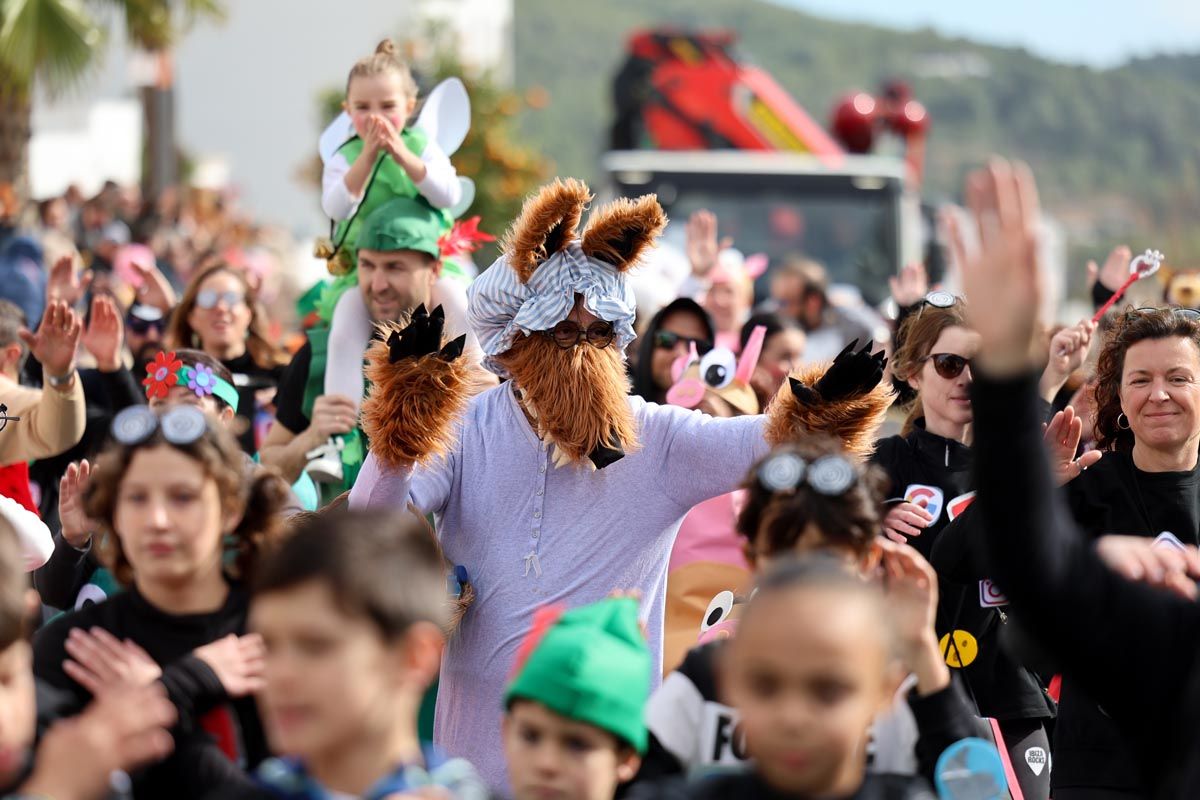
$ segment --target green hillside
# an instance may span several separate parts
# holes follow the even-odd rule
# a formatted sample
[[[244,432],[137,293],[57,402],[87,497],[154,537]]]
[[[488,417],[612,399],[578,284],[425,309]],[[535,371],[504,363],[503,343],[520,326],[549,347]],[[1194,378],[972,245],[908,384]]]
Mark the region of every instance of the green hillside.
[[[1049,62],[1020,49],[991,47],[925,30],[910,32],[826,20],[758,0],[609,0],[594,3],[515,0],[516,79],[519,87],[545,86],[552,100],[546,109],[527,112],[522,122],[526,136],[556,161],[559,173],[595,178],[598,156],[605,148],[611,113],[610,80],[623,59],[626,36],[635,28],[667,24],[682,27],[727,27],[739,32],[741,55],[765,68],[819,121],[826,124],[835,101],[850,89],[876,90],[886,78],[906,78],[932,118],[927,171],[928,195],[955,195],[965,169],[994,151],[1026,159],[1034,166],[1047,205],[1065,225],[1073,247],[1092,252],[1124,238],[1136,249],[1154,245],[1168,253],[1174,265],[1200,266],[1200,56],[1148,58],[1106,71]]]

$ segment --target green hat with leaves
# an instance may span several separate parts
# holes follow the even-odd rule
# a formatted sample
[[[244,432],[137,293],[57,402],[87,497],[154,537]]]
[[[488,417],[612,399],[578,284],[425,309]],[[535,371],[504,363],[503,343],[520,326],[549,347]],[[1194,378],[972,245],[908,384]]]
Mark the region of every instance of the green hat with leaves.
[[[384,252],[403,250],[414,250],[440,258],[439,238],[443,235],[443,219],[440,213],[423,200],[405,197],[397,197],[374,210],[365,220],[357,241],[357,249]]]
[[[564,612],[559,609],[544,609],[538,612],[518,654],[513,676],[504,696],[505,707],[519,699],[534,701],[567,718],[592,725],[611,733],[641,753],[645,752],[648,738],[643,716],[650,689],[652,664],[649,650],[639,624],[637,601],[631,598],[612,598]]]

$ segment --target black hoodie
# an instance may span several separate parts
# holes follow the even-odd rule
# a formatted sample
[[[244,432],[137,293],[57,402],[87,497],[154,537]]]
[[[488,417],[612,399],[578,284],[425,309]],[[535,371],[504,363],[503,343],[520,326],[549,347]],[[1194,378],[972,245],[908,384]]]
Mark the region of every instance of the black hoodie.
[[[1031,672],[1013,660],[1001,645],[1001,632],[1008,621],[1003,609],[982,605],[979,583],[960,584],[949,581],[940,575],[936,631],[940,639],[952,631],[963,631],[974,647],[967,646],[958,654],[950,651],[948,661],[953,667],[955,655],[968,665],[959,671],[982,716],[1004,720],[1052,718],[1055,711]],[[971,469],[974,458],[971,449],[960,443],[928,432],[921,417],[907,436],[893,436],[880,441],[872,461],[886,471],[891,481],[889,499],[903,498],[911,486],[918,485],[935,489],[942,494],[936,518],[919,536],[909,541],[927,559],[949,519],[953,500],[963,497],[973,488]],[[946,650],[951,641],[947,638],[942,645]],[[962,633],[954,637],[957,644]]]
[[[664,319],[675,312],[690,313],[699,319],[705,331],[709,342],[715,341],[715,328],[709,316],[698,303],[689,298],[681,297],[666,305],[653,316],[639,339],[636,362],[632,369],[632,394],[640,396],[647,401],[661,404],[665,402],[665,389],[659,389],[655,384],[652,373],[652,359],[655,348],[655,336],[661,328]]]

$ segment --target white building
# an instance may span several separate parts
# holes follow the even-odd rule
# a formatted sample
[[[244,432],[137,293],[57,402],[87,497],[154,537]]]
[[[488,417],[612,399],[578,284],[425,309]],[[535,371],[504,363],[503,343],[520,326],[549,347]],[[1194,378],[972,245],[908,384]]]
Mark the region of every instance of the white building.
[[[513,0],[415,0],[400,3],[369,0],[226,0],[227,18],[223,24],[201,23],[185,37],[175,51],[176,128],[180,146],[210,175],[228,175],[244,206],[262,221],[284,225],[301,236],[326,230],[317,190],[299,179],[299,172],[315,154],[320,125],[316,98],[324,90],[343,87],[349,67],[387,36],[399,38],[432,19],[445,20],[456,33],[464,63],[511,78]],[[137,102],[138,59],[125,47],[122,24],[112,24],[106,61],[88,84],[54,102],[41,99],[35,107],[32,163],[35,194],[59,191],[72,179],[92,191],[108,176],[123,181],[136,178],[141,156],[140,111]]]

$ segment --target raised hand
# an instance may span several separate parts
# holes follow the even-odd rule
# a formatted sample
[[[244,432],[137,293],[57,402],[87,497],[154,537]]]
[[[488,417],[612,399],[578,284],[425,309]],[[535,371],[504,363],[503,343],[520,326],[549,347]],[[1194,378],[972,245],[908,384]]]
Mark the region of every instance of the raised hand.
[[[123,320],[112,297],[98,294],[93,297],[89,323],[81,338],[84,347],[96,360],[98,368],[104,372],[114,372],[120,368],[124,339],[124,331]]]
[[[861,350],[855,351],[859,343],[856,338],[840,352],[830,367],[811,389],[793,378],[789,378],[789,383],[794,394],[802,402],[811,404],[819,399],[826,402],[835,402],[866,394],[876,387],[882,379],[886,361],[884,350],[872,355],[873,342],[868,341]]]
[[[231,634],[194,650],[194,655],[203,661],[213,670],[228,695],[232,697],[243,697],[262,689],[264,685],[265,644],[259,634],[249,634],[241,636]]]
[[[889,277],[889,284],[893,300],[899,308],[905,308],[914,305],[922,300],[929,291],[928,278],[925,266],[920,261],[904,265],[897,276]]]
[[[1041,396],[1050,402],[1072,373],[1081,366],[1087,354],[1095,327],[1091,320],[1084,320],[1076,325],[1062,329],[1052,337],[1049,346],[1048,361],[1040,382]]]
[[[90,269],[78,275],[75,270],[75,258],[71,255],[65,255],[56,260],[49,272],[46,294],[48,302],[62,301],[73,308],[88,290],[94,275]]]
[[[34,356],[42,365],[46,375],[52,377],[66,377],[74,371],[77,347],[82,333],[82,321],[65,301],[59,300],[49,304],[35,334],[23,328],[19,334]]]
[[[718,242],[718,219],[710,210],[702,209],[692,214],[686,223],[685,232],[686,239],[685,252],[694,275],[701,277],[708,275],[717,263],[720,250],[731,245],[733,241],[728,238]]]
[[[1108,255],[1102,268],[1098,268],[1095,261],[1089,261],[1087,267],[1087,287],[1090,292],[1097,281],[1107,290],[1114,292],[1122,285],[1129,275],[1129,266],[1132,259],[1132,253],[1129,247],[1125,245],[1118,245]]]
[[[86,546],[98,525],[95,521],[87,517],[84,508],[83,493],[90,475],[91,468],[87,459],[69,464],[60,481],[59,514],[62,536],[72,547],[81,548]]]
[[[876,542],[882,553],[881,566],[887,610],[896,639],[898,655],[905,669],[917,676],[919,693],[926,695],[943,688],[950,683],[949,671],[940,654],[935,629],[935,622],[938,597],[938,580],[935,572],[929,563],[913,548],[881,539]]]
[[[997,375],[1012,375],[1028,369],[1032,365],[1041,296],[1038,228],[1040,215],[1040,205],[1033,175],[1026,165],[994,159],[986,169],[972,172],[966,182],[966,197],[978,235],[979,249],[969,253],[963,231],[956,217],[950,214],[946,220],[952,248],[961,273],[971,327],[980,334],[982,341],[978,362],[984,370]]]
[[[461,336],[442,347],[442,338],[445,322],[444,309],[439,304],[430,315],[422,303],[413,313],[408,325],[401,329],[392,331],[387,341],[390,362],[394,364],[406,358],[418,358],[435,353],[443,360],[449,362],[454,360],[461,355],[465,346],[465,335]]]
[[[94,627],[89,630],[75,628],[70,631],[64,647],[70,657],[62,663],[64,672],[98,698],[108,692],[146,686],[157,680],[162,674],[161,667],[139,646],[130,640],[120,640],[104,629]]]
[[[138,302],[159,308],[165,313],[169,312],[176,306],[177,298],[174,289],[160,269],[153,262],[145,263],[136,259],[130,262],[132,267],[142,279],[142,284],[138,290]]]
[[[1076,415],[1073,407],[1069,406],[1063,410],[1056,413],[1044,430],[1044,441],[1047,448],[1051,466],[1056,478],[1057,485],[1061,486],[1071,481],[1083,471],[1100,460],[1103,454],[1099,451],[1090,451],[1077,458],[1075,457],[1082,437],[1083,420]]]

